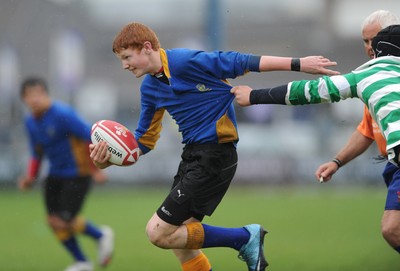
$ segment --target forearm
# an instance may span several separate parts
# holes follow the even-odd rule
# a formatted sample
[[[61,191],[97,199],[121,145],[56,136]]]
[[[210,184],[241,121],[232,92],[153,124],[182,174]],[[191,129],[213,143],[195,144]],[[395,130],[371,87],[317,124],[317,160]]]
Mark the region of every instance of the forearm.
[[[19,178],[18,183],[18,185],[21,190],[25,190],[31,187],[33,184],[38,175],[40,167],[40,164],[41,160],[39,159],[33,158],[32,157],[28,163],[27,172]]]
[[[35,179],[36,179],[39,173],[41,162],[41,160],[36,158],[31,158],[28,163],[27,170],[27,175],[29,179],[33,181]]]
[[[311,56],[300,58],[283,57],[269,56],[262,56],[260,60],[259,69],[261,72],[272,71],[299,71],[312,74],[337,75],[341,73],[328,69],[328,67],[338,64],[322,56]]]
[[[285,99],[287,92],[287,85],[282,85],[277,87],[264,89],[255,89],[251,91],[250,96],[250,104],[286,104]]]
[[[262,56],[260,60],[260,70],[261,72],[274,71],[289,71],[291,70],[291,66],[292,58],[290,57],[286,57],[266,56]]]
[[[373,140],[367,137],[366,137],[357,130],[353,132],[346,145],[336,154],[335,158],[339,159],[342,163],[343,166],[367,150],[370,145],[372,144]]]

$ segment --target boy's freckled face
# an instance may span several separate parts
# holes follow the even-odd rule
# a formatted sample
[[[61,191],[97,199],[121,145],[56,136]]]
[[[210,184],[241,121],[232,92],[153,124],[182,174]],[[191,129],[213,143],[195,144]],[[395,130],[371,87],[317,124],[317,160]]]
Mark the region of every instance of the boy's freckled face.
[[[136,77],[137,79],[145,74],[149,73],[149,56],[146,54],[144,49],[139,50],[137,49],[127,48],[129,49],[123,49],[118,53],[117,54],[118,58],[121,60],[123,69],[131,71]]]

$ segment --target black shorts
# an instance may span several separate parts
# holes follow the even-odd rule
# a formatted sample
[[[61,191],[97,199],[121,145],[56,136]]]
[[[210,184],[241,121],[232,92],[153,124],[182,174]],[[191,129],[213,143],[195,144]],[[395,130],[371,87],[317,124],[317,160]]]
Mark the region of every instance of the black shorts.
[[[90,189],[91,185],[91,177],[83,177],[65,178],[53,177],[49,176],[46,180],[44,184],[44,196],[46,208],[49,215],[56,215],[66,222],[70,222],[79,212],[84,202],[86,196]]]
[[[201,221],[205,215],[210,216],[219,204],[224,196],[233,178],[236,171],[238,158],[235,146],[231,143],[215,144],[186,145],[181,156],[182,160],[180,163],[177,174],[174,178],[174,182],[171,191],[163,203],[157,211],[158,216],[166,222],[175,225],[180,225],[186,220],[193,217]]]

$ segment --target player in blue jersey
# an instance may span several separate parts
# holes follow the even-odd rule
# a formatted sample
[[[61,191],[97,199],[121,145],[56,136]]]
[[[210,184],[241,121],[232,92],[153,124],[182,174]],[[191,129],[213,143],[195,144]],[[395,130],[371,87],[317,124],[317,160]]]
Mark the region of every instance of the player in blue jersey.
[[[386,165],[383,175],[388,190],[382,224],[382,233],[387,242],[400,254],[400,148],[400,128],[399,123],[400,101],[400,25],[391,25],[381,30],[372,40],[372,46],[375,58],[362,65],[352,72],[344,75],[320,78],[316,80],[293,81],[288,84],[271,88],[254,90],[247,86],[239,86],[232,88],[231,92],[235,95],[239,105],[244,106],[254,104],[283,104],[292,105],[313,104],[327,102],[337,102],[342,99],[353,98],[358,98],[365,103],[372,117],[376,122],[387,143],[386,149],[389,161]],[[316,178],[321,181],[329,181],[333,173],[329,171],[316,171]],[[339,168],[343,163],[338,159],[333,159]]]
[[[123,28],[114,39],[113,51],[121,61],[124,69],[129,71],[138,78],[144,76],[140,90],[141,94],[141,110],[139,122],[135,133],[142,155],[153,149],[160,135],[163,115],[167,111],[176,122],[182,135],[183,150],[182,159],[169,194],[149,221],[146,230],[149,240],[158,247],[173,250],[181,265],[183,271],[211,271],[211,265],[200,249],[214,247],[229,247],[239,251],[239,258],[245,261],[250,271],[264,270],[268,264],[264,257],[263,246],[265,231],[260,224],[251,224],[237,228],[227,228],[208,225],[201,222],[205,216],[211,216],[225,194],[234,176],[238,160],[236,149],[238,135],[234,108],[232,102],[234,97],[230,92],[231,86],[227,80],[251,72],[260,72],[276,70],[293,70],[300,71],[300,63],[303,72],[335,74],[339,73],[326,68],[337,63],[320,56],[315,56],[297,59],[283,57],[259,56],[234,52],[208,52],[186,49],[174,49],[166,50],[161,48],[157,35],[148,27],[139,23],[130,23]],[[103,168],[111,165],[108,161],[110,156],[105,141],[99,144],[90,146],[92,159],[98,167]]]
[[[104,173],[95,167],[89,157],[90,127],[70,106],[51,99],[45,81],[40,78],[33,77],[25,80],[21,88],[21,97],[30,112],[25,121],[31,153],[27,174],[21,177],[19,181],[19,187],[24,190],[32,186],[38,175],[42,159],[47,158],[49,162],[49,172],[44,184],[44,199],[47,210],[47,222],[55,235],[74,259],[74,263],[65,270],[68,271],[89,271],[94,270],[93,265],[85,256],[76,238],[77,234],[84,234],[94,239],[98,244],[98,257],[99,265],[106,266],[111,258],[114,245],[112,229],[105,225],[101,229],[78,214],[90,189],[92,178],[101,183],[107,180]]]

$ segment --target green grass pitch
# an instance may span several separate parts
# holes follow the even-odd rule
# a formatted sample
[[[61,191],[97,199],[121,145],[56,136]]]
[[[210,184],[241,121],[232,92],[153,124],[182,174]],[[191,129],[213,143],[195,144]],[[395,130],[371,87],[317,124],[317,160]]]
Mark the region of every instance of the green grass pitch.
[[[241,186],[233,185],[213,216],[205,219],[204,223],[221,226],[236,227],[251,223],[260,223],[269,231],[265,240],[265,252],[270,265],[266,270],[273,271],[331,271],[396,271],[400,270],[400,256],[385,243],[380,232],[380,222],[386,193],[384,188],[340,188],[327,184],[311,186],[296,186],[283,188],[267,186]],[[147,221],[164,198],[169,187],[160,187],[156,189],[133,187],[115,188],[106,185],[93,189],[84,208],[83,214],[97,224],[107,224],[114,228],[116,235],[116,245],[115,256],[107,271],[127,271],[182,270],[170,251],[156,248],[148,242],[144,230]],[[17,271],[62,270],[71,263],[71,259],[51,234],[45,223],[41,191],[37,188],[25,193],[12,189],[0,189],[0,270]],[[212,248],[203,250],[209,257],[214,271],[234,271],[247,270],[245,263],[237,259],[237,252],[228,248]],[[96,247],[94,242],[83,236],[79,239],[88,257],[96,260]],[[103,270],[97,266],[95,270]]]

